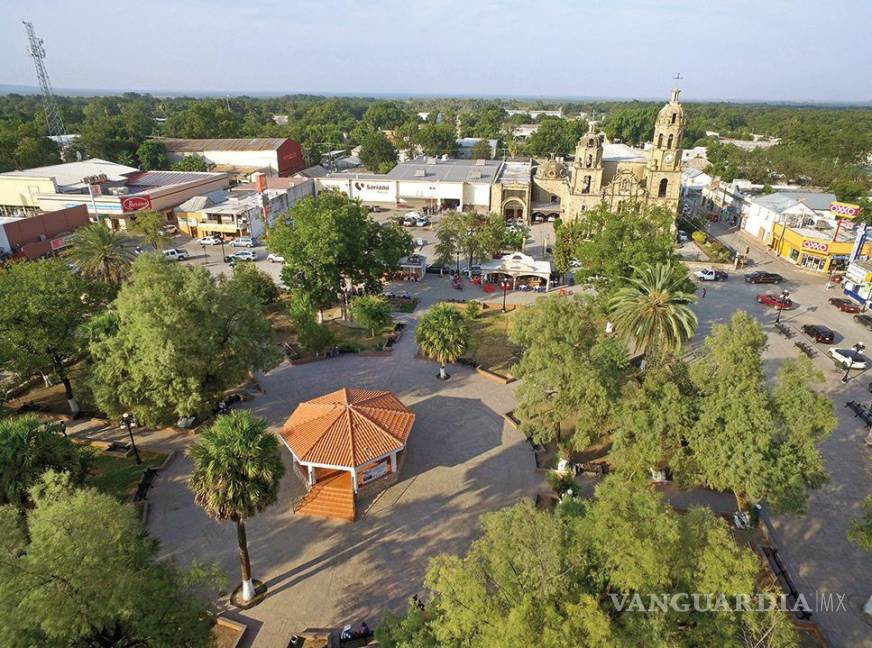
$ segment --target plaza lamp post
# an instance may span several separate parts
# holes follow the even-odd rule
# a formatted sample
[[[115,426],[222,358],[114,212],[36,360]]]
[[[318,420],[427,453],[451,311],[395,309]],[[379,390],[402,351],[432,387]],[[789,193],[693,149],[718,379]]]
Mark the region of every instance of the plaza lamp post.
[[[203,251],[203,259],[204,257],[203,263],[204,265],[208,263],[208,256],[207,249],[205,244],[201,243],[201,247]]]
[[[774,323],[779,324],[782,311],[786,304],[787,298],[788,300],[790,293],[788,289],[783,289],[781,296],[781,303],[777,310],[776,321]]]
[[[842,383],[847,383],[850,371],[853,366],[855,356],[865,350],[865,344],[858,342],[851,347],[853,354],[849,357],[849,362],[846,368],[845,373],[841,380]]]
[[[132,416],[129,412],[125,412],[122,416],[122,421],[126,427],[130,440],[132,448],[134,452],[137,464],[141,464],[142,461],[137,448],[135,442],[131,427],[132,421]]]
[[[505,313],[506,311],[506,298],[507,292],[511,286],[507,280],[503,279],[500,284],[500,288],[502,289],[503,295],[502,308],[502,312]]]
[[[223,238],[221,239],[220,240],[219,238],[221,247],[222,259],[226,264],[226,260],[224,244]]]

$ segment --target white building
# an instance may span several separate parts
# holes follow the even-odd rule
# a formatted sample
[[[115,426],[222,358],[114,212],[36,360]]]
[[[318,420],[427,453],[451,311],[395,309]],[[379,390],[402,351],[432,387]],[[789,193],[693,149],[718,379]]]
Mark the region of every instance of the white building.
[[[510,117],[516,115],[529,115],[534,119],[538,119],[541,117],[554,117],[563,119],[564,115],[562,107],[556,110],[518,110],[514,109],[506,110],[507,115]]]
[[[774,225],[781,222],[789,227],[799,227],[808,226],[812,228],[825,222],[825,229],[832,229],[834,221],[829,210],[831,203],[837,199],[833,193],[809,192],[777,192],[772,194],[749,197],[746,198],[746,205],[742,212],[742,229],[769,245],[772,241]]]
[[[491,187],[503,168],[504,162],[492,160],[468,160],[419,157],[399,164],[386,174],[335,173],[316,180],[318,191],[333,189],[368,203],[379,203],[392,206],[403,205],[430,205],[437,208],[472,208],[483,210],[490,210]]]
[[[514,127],[512,131],[512,137],[518,138],[526,140],[538,130],[539,124],[521,124]]]

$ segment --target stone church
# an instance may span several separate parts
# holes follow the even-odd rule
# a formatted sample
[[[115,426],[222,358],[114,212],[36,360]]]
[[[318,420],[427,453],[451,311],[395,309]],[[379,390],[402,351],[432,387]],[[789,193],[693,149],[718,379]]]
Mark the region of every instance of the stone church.
[[[634,202],[644,206],[661,204],[677,214],[680,192],[681,170],[681,150],[685,119],[682,107],[678,100],[679,90],[674,89],[670,100],[660,111],[656,120],[652,146],[644,151],[619,143],[605,143],[603,135],[595,132],[593,122],[589,131],[577,143],[574,159],[570,162],[558,157],[544,161],[536,167],[530,182],[499,182],[494,185],[493,206],[499,205],[501,212],[509,219],[532,220],[556,215],[565,220],[574,220],[602,203],[615,210],[623,203]]]

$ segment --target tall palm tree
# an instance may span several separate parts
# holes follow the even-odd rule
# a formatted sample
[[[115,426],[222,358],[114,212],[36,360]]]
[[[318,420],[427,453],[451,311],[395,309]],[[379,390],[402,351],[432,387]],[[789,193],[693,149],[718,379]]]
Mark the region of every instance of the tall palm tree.
[[[211,517],[222,522],[230,520],[236,524],[242,583],[242,600],[246,602],[252,599],[255,593],[248,550],[245,521],[275,502],[277,498],[279,483],[285,471],[275,436],[268,431],[265,419],[252,416],[250,412],[242,410],[218,417],[213,425],[200,436],[189,452],[195,466],[189,484],[194,494],[195,501]]]
[[[458,310],[448,304],[436,304],[419,320],[415,333],[417,343],[423,355],[440,363],[439,379],[445,380],[449,377],[445,370],[445,365],[456,361],[466,350],[470,336],[467,321]]]
[[[127,272],[135,256],[133,250],[128,246],[132,241],[126,233],[113,231],[98,222],[77,230],[71,238],[71,258],[84,276],[116,284],[120,284]]]
[[[652,357],[671,352],[679,351],[684,343],[693,336],[697,323],[697,317],[688,305],[695,303],[695,297],[686,290],[688,279],[686,269],[666,261],[655,266],[649,265],[635,268],[632,276],[626,279],[627,285],[619,289],[611,300],[612,315],[616,333],[635,346],[636,350]]]

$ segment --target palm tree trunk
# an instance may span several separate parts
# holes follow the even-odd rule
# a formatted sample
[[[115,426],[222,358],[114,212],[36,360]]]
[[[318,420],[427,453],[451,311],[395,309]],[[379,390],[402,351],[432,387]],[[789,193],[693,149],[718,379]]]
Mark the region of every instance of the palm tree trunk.
[[[237,537],[239,550],[242,586],[242,600],[247,602],[253,598],[255,593],[251,573],[250,559],[247,544],[247,538],[245,524],[243,520],[237,520],[236,524],[237,528]]]

